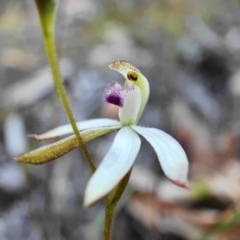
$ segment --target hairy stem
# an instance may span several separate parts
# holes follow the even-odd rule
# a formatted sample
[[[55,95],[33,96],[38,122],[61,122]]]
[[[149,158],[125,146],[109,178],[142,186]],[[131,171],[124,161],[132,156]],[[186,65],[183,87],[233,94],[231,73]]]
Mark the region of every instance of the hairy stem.
[[[104,240],[111,240],[111,231],[113,223],[115,210],[118,203],[124,191],[129,180],[131,173],[131,169],[125,176],[118,184],[113,190],[111,194],[105,198],[105,203],[106,207],[105,211],[105,215],[104,234]]]
[[[39,13],[40,19],[43,38],[48,59],[52,72],[55,85],[63,106],[70,124],[71,124],[72,128],[77,139],[79,145],[90,169],[92,173],[96,170],[95,166],[92,160],[86,145],[85,145],[77,127],[69,102],[67,98],[65,90],[61,76],[58,64],[56,52],[55,47],[54,35],[55,11],[55,4],[54,0],[35,0]]]
[[[117,204],[111,204],[107,205],[106,203],[105,216],[104,233],[104,240],[111,240],[111,233],[114,216],[115,210]]]

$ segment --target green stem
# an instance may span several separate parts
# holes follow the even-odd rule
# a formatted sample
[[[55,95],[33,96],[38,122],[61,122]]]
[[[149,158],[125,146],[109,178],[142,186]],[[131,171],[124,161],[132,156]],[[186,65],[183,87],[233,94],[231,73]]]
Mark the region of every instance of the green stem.
[[[59,68],[57,58],[55,47],[54,34],[55,12],[55,4],[54,0],[35,0],[38,8],[40,19],[43,38],[47,55],[52,72],[54,80],[59,96],[61,100],[68,119],[71,125],[78,142],[79,146],[80,147],[90,169],[92,173],[95,172],[96,168],[92,160],[88,150],[86,146],[83,141],[78,128],[68,100],[66,94]]]
[[[112,204],[114,205],[110,204],[111,205],[106,204],[105,215],[104,233],[104,240],[111,240],[111,232],[113,221],[115,210],[117,204]]]
[[[105,203],[106,207],[105,212],[105,216],[104,235],[104,240],[111,240],[111,232],[114,216],[115,210],[118,203],[124,191],[129,180],[131,173],[131,169],[125,176],[118,184],[113,190],[111,194],[105,198]]]
[[[119,201],[126,187],[130,177],[132,169],[131,169],[118,184],[113,190],[109,196],[108,195],[108,200],[111,204],[115,204],[116,204],[116,206]]]
[[[47,55],[52,72],[56,87],[69,121],[71,125],[83,154],[87,161],[89,167],[92,173],[95,172],[96,168],[85,145],[77,127],[71,108],[66,95],[61,76],[57,60],[57,57],[55,47],[54,34],[55,12],[55,0],[35,0],[39,13],[41,25],[42,33]],[[105,215],[104,240],[111,240],[111,231],[115,210],[121,196],[128,182],[130,176],[131,170],[126,175],[114,189],[111,194],[107,197],[105,197],[105,206],[106,204]]]

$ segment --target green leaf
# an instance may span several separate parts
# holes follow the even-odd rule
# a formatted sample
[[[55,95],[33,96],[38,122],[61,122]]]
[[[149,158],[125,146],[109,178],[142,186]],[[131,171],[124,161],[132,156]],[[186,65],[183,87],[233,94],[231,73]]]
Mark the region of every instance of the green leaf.
[[[14,159],[16,160],[16,161],[24,163],[28,163],[36,165],[46,163],[50,161],[54,160],[64,155],[74,149],[78,147],[78,143],[75,135],[69,137],[49,145],[39,148],[28,153],[22,155]],[[92,130],[88,130],[81,133],[84,142],[87,142],[113,131],[117,129],[111,128],[106,128],[104,129]]]

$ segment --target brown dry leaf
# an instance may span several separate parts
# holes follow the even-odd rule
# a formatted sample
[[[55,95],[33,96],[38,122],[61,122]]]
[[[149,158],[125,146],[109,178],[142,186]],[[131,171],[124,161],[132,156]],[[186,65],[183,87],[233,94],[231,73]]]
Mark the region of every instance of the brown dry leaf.
[[[239,240],[240,238],[240,229],[239,225],[235,227],[229,231],[223,234],[221,234],[218,236],[218,240]]]
[[[205,181],[208,185],[212,192],[212,194],[220,198],[226,198],[230,200],[236,204],[236,205],[239,204],[240,200],[240,162],[236,161],[232,163],[231,162],[223,167],[222,169],[219,169],[219,171],[205,178]]]
[[[235,161],[238,157],[239,149],[239,145],[238,141],[237,136],[230,132],[226,132],[219,137],[218,142],[217,150],[219,157],[220,159],[221,157],[221,162],[225,163],[229,163],[229,161]]]
[[[182,206],[178,204],[168,201],[164,201],[156,197],[156,195],[148,193],[139,192],[134,194],[128,203],[127,208],[131,215],[139,221],[143,223],[146,227],[152,229],[156,229],[161,232],[167,232],[171,233],[190,239],[197,238],[203,235],[207,231],[209,231],[215,226],[233,214],[233,210],[227,210],[223,212],[220,212],[208,210],[197,210],[191,209],[186,206]],[[208,238],[211,239],[220,240],[220,238],[216,238],[216,236],[213,238]]]

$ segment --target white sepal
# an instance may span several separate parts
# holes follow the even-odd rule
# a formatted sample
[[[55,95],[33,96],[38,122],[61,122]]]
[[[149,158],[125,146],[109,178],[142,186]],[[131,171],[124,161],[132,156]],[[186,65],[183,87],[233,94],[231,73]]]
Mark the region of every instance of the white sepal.
[[[127,89],[125,90],[127,91],[125,96],[124,99],[124,104],[123,108],[119,108],[119,118],[121,123],[124,124],[129,124],[129,123],[133,124],[136,122],[138,114],[140,109],[141,103],[141,91],[139,87],[135,85],[133,85]]]
[[[77,127],[82,131],[84,130],[97,128],[102,127],[114,127],[117,129],[121,127],[121,123],[120,125],[119,121],[105,118],[104,118],[100,118],[98,119],[94,119],[78,122],[77,123]],[[53,129],[43,134],[39,135],[29,135],[29,137],[33,138],[40,141],[43,140],[47,140],[65,135],[69,134],[73,134],[73,132],[72,128],[70,124],[66,124],[68,125],[63,125],[59,127]]]
[[[172,137],[168,134],[158,129],[152,128],[148,128],[136,126],[131,127],[140,134],[151,144],[155,151],[157,155],[160,162],[162,168],[167,177],[173,182],[178,185],[182,187],[189,188],[189,183],[188,185],[187,177],[189,165],[186,154],[179,143]]]
[[[88,207],[96,202],[110,192],[128,172],[131,168],[137,155],[139,151],[141,142],[139,137],[131,128],[127,127],[123,127],[117,134],[111,147],[104,158],[94,174],[89,181],[86,188],[84,200],[84,206]]]

